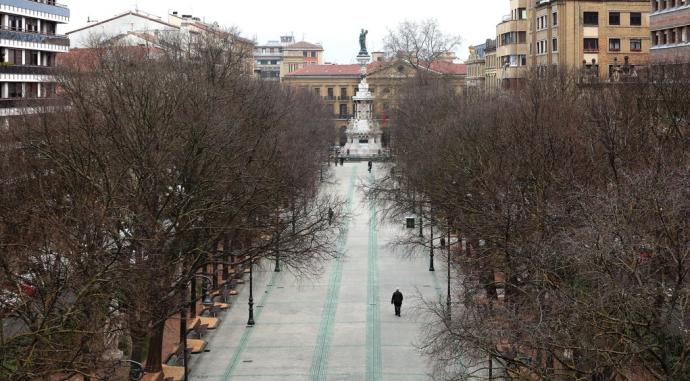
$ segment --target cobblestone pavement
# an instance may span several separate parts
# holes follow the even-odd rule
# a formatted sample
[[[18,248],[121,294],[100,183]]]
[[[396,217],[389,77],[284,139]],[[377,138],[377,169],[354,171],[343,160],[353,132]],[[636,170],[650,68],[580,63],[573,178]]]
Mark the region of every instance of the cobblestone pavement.
[[[217,330],[207,335],[209,352],[192,356],[189,380],[232,381],[264,380],[269,381],[307,380],[312,381],[341,380],[396,381],[429,380],[427,360],[414,347],[428,316],[417,307],[421,302],[420,297],[435,298],[445,280],[436,278],[437,273],[428,272],[428,257],[409,258],[401,255],[388,243],[403,226],[403,221],[393,226],[378,223],[374,205],[364,198],[359,186],[376,174],[378,164],[374,165],[373,175],[368,173],[366,162],[348,164],[333,169],[336,182],[331,188],[346,198],[352,214],[347,231],[338,240],[340,257],[327,265],[323,274],[317,279],[297,279],[288,272],[275,273],[270,265],[255,272],[255,327],[246,327],[248,290],[245,284]],[[405,295],[401,318],[396,317],[389,298],[397,286]],[[445,266],[437,262],[438,277],[443,277]]]

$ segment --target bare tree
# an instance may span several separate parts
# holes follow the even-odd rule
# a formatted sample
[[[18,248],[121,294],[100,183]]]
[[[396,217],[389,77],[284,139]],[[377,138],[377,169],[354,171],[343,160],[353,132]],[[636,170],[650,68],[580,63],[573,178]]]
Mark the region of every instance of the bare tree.
[[[438,20],[434,19],[428,19],[420,21],[411,21],[407,20],[399,24],[395,30],[388,30],[387,34],[384,39],[384,48],[388,56],[407,60],[411,64],[417,66],[428,67],[432,63],[448,56],[454,56],[454,52],[459,46],[461,42],[461,38],[457,36],[446,34],[441,30]]]

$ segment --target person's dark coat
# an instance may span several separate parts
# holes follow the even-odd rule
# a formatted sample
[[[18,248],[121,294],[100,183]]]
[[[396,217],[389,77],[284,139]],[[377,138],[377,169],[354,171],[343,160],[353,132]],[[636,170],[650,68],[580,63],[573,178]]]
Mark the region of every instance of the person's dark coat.
[[[393,293],[391,303],[397,306],[398,306],[402,305],[403,299],[403,294],[398,290],[397,290]]]

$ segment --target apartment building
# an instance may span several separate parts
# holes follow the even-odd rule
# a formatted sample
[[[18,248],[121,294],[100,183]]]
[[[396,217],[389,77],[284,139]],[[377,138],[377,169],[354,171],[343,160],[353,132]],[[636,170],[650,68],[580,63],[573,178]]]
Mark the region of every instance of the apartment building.
[[[496,72],[497,78],[503,88],[509,89],[519,86],[520,80],[526,75],[528,48],[527,40],[528,26],[528,4],[536,0],[510,0],[510,14],[503,17],[503,21],[496,26],[497,44],[496,53],[498,68]]]
[[[254,50],[254,57],[255,61],[254,66],[254,72],[256,77],[263,80],[279,81],[281,76],[280,73],[282,61],[283,47],[294,42],[294,37],[290,36],[281,36],[281,41],[269,41],[265,44],[256,46]]]
[[[650,25],[651,41],[650,58],[653,63],[665,63],[681,62],[685,63],[690,62],[690,0],[651,0],[651,8]]]
[[[484,83],[486,91],[493,92],[497,90],[501,86],[497,77],[498,63],[496,53],[496,39],[487,39],[484,50],[485,58],[485,67],[484,74],[485,78]]]
[[[58,26],[69,22],[70,10],[65,6],[57,3],[53,0],[0,0],[0,114],[6,126],[9,121],[8,117],[32,111],[34,107],[47,106],[55,94],[55,86],[53,74],[57,55],[69,51],[69,37],[57,34]]]
[[[485,86],[485,53],[486,43],[475,45],[469,47],[469,56],[465,63],[467,67],[466,86],[468,94],[473,94],[484,90]]]
[[[608,80],[621,65],[627,62],[633,73],[636,66],[646,65],[649,61],[650,42],[649,33],[650,5],[647,0],[619,0],[615,1],[579,0],[531,0],[527,11],[529,22],[528,39],[529,45],[528,66],[541,68],[555,65],[566,68],[583,69],[602,80]]]
[[[300,41],[295,43],[290,44],[283,47],[280,71],[281,78],[288,74],[296,71],[310,65],[323,65],[323,56],[324,50],[321,44],[316,44],[304,41]]]

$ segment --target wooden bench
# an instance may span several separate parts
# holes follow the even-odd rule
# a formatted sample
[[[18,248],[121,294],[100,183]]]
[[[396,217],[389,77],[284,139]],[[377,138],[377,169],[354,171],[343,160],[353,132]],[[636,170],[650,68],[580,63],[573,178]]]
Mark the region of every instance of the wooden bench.
[[[201,323],[199,317],[194,317],[196,318],[189,319],[187,322],[187,332],[190,332],[196,330]]]
[[[207,329],[217,329],[220,323],[220,319],[213,317],[200,317],[201,324],[207,326]]]
[[[202,340],[194,339],[188,339],[187,342],[188,347],[191,349],[191,353],[196,354],[203,352],[207,344],[206,341]]]
[[[162,365],[163,376],[165,381],[182,381],[184,378],[184,367],[176,366]]]

